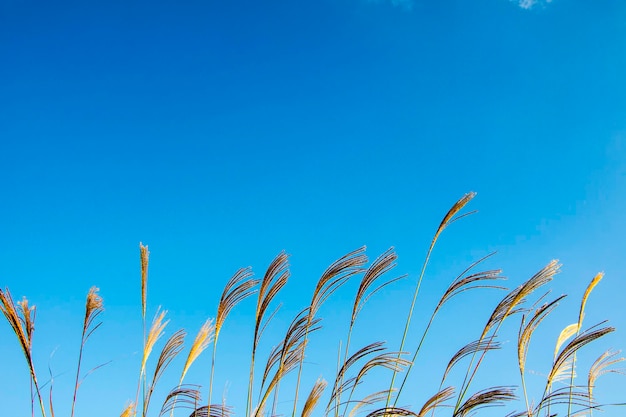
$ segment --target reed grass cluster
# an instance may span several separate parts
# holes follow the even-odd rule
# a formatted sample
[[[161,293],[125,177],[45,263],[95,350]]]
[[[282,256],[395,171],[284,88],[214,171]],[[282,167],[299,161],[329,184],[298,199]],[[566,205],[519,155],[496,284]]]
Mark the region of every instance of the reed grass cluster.
[[[592,415],[603,407],[619,407],[625,404],[598,404],[594,390],[598,378],[608,373],[623,373],[619,351],[601,351],[584,376],[577,367],[577,353],[615,330],[603,322],[584,327],[586,301],[604,276],[600,273],[592,279],[582,298],[577,320],[563,329],[557,337],[550,368],[545,373],[545,382],[540,392],[531,392],[526,382],[528,353],[537,329],[557,308],[564,296],[551,298],[547,286],[559,271],[560,265],[555,259],[515,289],[506,290],[500,270],[480,269],[489,255],[474,262],[453,280],[434,306],[418,337],[409,337],[420,289],[434,248],[443,231],[456,221],[470,213],[463,211],[476,194],[468,193],[458,200],[444,216],[432,239],[419,274],[415,277],[414,288],[397,349],[391,349],[381,340],[356,348],[352,346],[352,335],[360,314],[372,296],[406,276],[395,274],[397,255],[392,247],[370,262],[364,246],[346,254],[327,267],[315,286],[310,303],[293,318],[283,339],[272,342],[274,347],[266,358],[258,358],[265,330],[274,318],[276,301],[290,277],[289,256],[283,251],[275,257],[262,277],[257,279],[250,268],[239,269],[226,284],[213,317],[204,323],[190,345],[176,386],[172,387],[164,398],[153,399],[155,389],[175,358],[185,351],[186,332],[180,328],[163,341],[169,323],[166,310],[158,310],[151,323],[147,321],[149,250],[140,243],[141,313],[143,325],[143,347],[134,397],[121,410],[121,417],[151,416],[228,417],[235,413],[227,401],[213,401],[213,383],[218,354],[218,340],[232,310],[247,298],[256,298],[244,417],[270,417],[286,414],[278,409],[278,403],[288,403],[291,417],[338,417],[445,416],[460,417],[476,415],[482,409],[500,406],[507,417],[572,416]],[[415,394],[407,391],[412,372],[432,325],[441,309],[462,293],[481,291],[487,288],[507,291],[496,305],[476,338],[458,349],[448,362],[430,396],[418,407],[399,406],[400,401]],[[305,361],[309,342],[322,328],[318,313],[322,305],[349,280],[360,280],[350,310],[348,330],[338,355],[336,373],[313,381],[310,391],[302,392]],[[31,381],[31,415],[55,416],[51,380],[47,384],[48,400],[34,367],[32,342],[36,309],[25,299],[15,303],[8,289],[0,290],[0,307],[23,352]],[[488,354],[501,348],[500,331],[510,321],[519,328],[516,344],[519,378],[499,386],[476,387],[478,372],[488,372],[484,365]],[[95,286],[87,294],[70,416],[74,417],[79,388],[86,374],[81,369],[84,352],[91,335],[99,328],[103,302]],[[186,384],[185,377],[199,356],[210,347],[212,353],[205,386]],[[387,380],[367,381],[372,372],[388,376]],[[286,375],[294,373],[296,382],[282,388]],[[458,382],[449,381],[453,369],[462,369]],[[356,387],[373,387],[365,396]],[[149,407],[156,401],[159,408]]]

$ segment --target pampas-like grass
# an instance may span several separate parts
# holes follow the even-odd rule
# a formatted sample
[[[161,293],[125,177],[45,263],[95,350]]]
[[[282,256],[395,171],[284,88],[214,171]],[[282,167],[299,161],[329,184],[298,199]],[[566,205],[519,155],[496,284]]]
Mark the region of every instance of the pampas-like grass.
[[[0,288],[0,309],[17,337],[21,349],[27,362],[30,375],[39,404],[42,416],[46,416],[45,408],[33,361],[32,350],[32,340],[36,310],[35,306],[29,307],[28,300],[25,298],[21,301],[17,303],[19,308],[16,307],[8,288],[3,291]],[[34,403],[31,403],[31,411],[34,416]]]
[[[197,333],[187,352],[175,386],[168,391],[152,415],[175,417],[175,413],[182,410],[191,417],[231,417],[235,412],[224,398],[220,404],[212,401],[217,341],[231,311],[251,296],[257,294],[254,317],[245,417],[274,417],[280,415],[279,405],[290,408],[294,417],[300,407],[300,416],[351,417],[434,416],[436,412],[447,411],[451,417],[469,417],[486,407],[505,406],[518,398],[511,385],[472,389],[478,372],[483,369],[488,353],[502,347],[497,335],[506,322],[521,315],[517,337],[516,356],[526,410],[508,412],[507,417],[540,417],[557,415],[557,409],[565,411],[568,417],[581,416],[602,408],[596,398],[597,379],[606,374],[623,374],[624,370],[617,367],[624,359],[614,350],[605,350],[591,366],[583,384],[579,383],[575,371],[578,351],[615,331],[603,322],[584,330],[582,326],[589,297],[604,275],[598,273],[587,287],[582,298],[577,321],[564,328],[557,337],[552,363],[540,396],[534,400],[526,386],[527,360],[536,330],[548,317],[552,318],[564,295],[547,302],[544,288],[559,271],[558,261],[552,261],[524,283],[506,294],[496,306],[475,340],[459,348],[444,368],[438,389],[418,408],[398,405],[398,398],[415,398],[416,393],[407,390],[410,374],[438,312],[461,294],[487,289],[504,289],[498,282],[504,278],[499,269],[476,270],[491,254],[475,261],[452,281],[433,308],[420,337],[408,337],[418,294],[435,244],[448,226],[469,213],[460,214],[476,193],[468,193],[456,202],[444,216],[431,241],[418,276],[400,341],[400,348],[388,350],[382,341],[373,342],[352,351],[350,338],[357,327],[357,318],[373,296],[402,278],[402,274],[388,277],[397,267],[397,255],[392,247],[370,263],[363,246],[339,258],[326,269],[315,285],[310,303],[293,318],[284,337],[276,342],[268,355],[260,382],[255,385],[255,369],[262,336],[278,309],[271,308],[290,277],[288,255],[283,251],[273,259],[262,279],[255,279],[251,268],[240,268],[227,282],[218,304],[215,319],[207,319]],[[143,335],[143,345],[135,400],[124,407],[120,417],[150,417],[150,403],[157,400],[157,386],[162,385],[163,377],[184,349],[185,331],[181,329],[165,338],[167,326],[166,311],[158,308],[149,329],[147,329],[149,248],[140,243],[141,314]],[[322,321],[317,315],[323,303],[353,277],[360,280],[354,299],[346,310],[347,333],[345,343],[339,342],[337,370],[329,390],[327,382],[321,377],[315,381],[303,404],[297,404],[309,339],[322,332]],[[0,290],[0,309],[16,337],[26,361],[31,381],[31,413],[34,417],[37,403],[42,417],[54,416],[52,379],[42,387],[38,380],[33,357],[33,335],[36,309],[25,299],[15,304],[9,290]],[[87,295],[70,416],[74,417],[78,390],[84,377],[81,368],[86,343],[99,326],[104,303],[94,286]],[[183,384],[189,370],[213,343],[208,386],[208,398],[202,399],[200,385]],[[467,361],[468,367],[456,389],[452,383],[452,369]],[[47,410],[44,404],[42,389],[48,386],[49,396]],[[420,377],[418,388],[437,379]],[[298,370],[295,384],[285,376]],[[415,348],[404,350],[408,340],[417,342]],[[396,387],[396,375],[403,373],[402,382]],[[153,352],[160,352],[155,360],[149,360]]]

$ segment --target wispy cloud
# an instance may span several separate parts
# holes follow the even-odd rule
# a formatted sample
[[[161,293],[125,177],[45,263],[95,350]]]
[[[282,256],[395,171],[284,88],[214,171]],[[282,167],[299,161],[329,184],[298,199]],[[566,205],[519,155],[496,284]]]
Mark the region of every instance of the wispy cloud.
[[[510,0],[516,2],[522,8],[527,10],[532,8],[536,6],[544,6],[552,2],[552,0]]]

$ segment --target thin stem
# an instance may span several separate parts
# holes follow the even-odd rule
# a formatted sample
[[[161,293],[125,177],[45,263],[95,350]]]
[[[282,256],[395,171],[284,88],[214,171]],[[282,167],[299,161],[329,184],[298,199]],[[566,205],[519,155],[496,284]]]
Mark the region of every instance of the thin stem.
[[[71,408],[71,412],[70,416],[72,417],[74,416],[77,394],[79,383],[79,378],[82,360],[83,351],[85,343],[85,327],[83,330],[81,340],[81,346],[79,351],[77,369],[74,388],[73,397]]]
[[[407,318],[403,334],[398,352],[398,360],[404,348],[412,316],[415,306],[417,298],[429,259],[439,234],[439,230],[432,241],[429,248],[424,262],[418,279]],[[388,408],[390,403],[396,376],[398,371],[394,369],[392,375],[390,386],[387,396],[385,408]]]

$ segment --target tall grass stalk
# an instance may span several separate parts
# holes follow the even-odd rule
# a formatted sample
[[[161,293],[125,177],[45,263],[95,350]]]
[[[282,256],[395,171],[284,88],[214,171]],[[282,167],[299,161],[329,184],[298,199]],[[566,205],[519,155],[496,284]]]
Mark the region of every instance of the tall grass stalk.
[[[95,323],[98,317],[103,311],[103,302],[101,297],[97,293],[99,288],[92,287],[87,296],[85,310],[85,315],[83,323],[81,339],[81,343],[78,356],[78,361],[75,382],[70,416],[74,417],[75,408],[78,389],[80,385],[80,374],[84,347],[88,339],[100,326],[103,322]],[[50,400],[50,407],[52,411],[52,400]]]
[[[472,213],[472,212],[456,217],[455,217],[475,196],[476,192],[471,192],[466,194],[454,204],[446,214],[440,223],[432,239],[419,275],[417,281],[415,289],[407,317],[398,352],[402,352],[404,348],[416,302],[424,275],[431,255],[435,245],[439,237],[443,230],[455,221],[467,215]],[[389,407],[397,372],[393,371],[385,406]]]
[[[250,364],[250,368],[248,390],[246,408],[246,416],[250,416],[252,409],[252,393],[254,385],[254,375],[256,354],[260,339],[264,329],[271,319],[272,314],[264,325],[263,322],[264,316],[272,301],[286,283],[290,274],[288,268],[288,256],[285,252],[281,252],[272,262],[268,268],[261,282],[258,292],[257,306],[255,316],[255,324],[253,341]],[[259,413],[258,409],[255,414]]]
[[[598,284],[602,280],[604,273],[600,272],[594,277],[587,287],[581,301],[578,320],[576,327],[576,335],[578,336],[582,328],[582,324],[585,313],[585,308],[588,298],[592,291]],[[567,416],[570,417],[571,415],[571,411],[573,392],[573,387],[574,381],[577,356],[575,352],[572,358],[572,364],[570,374],[570,400],[568,406]]]
[[[34,330],[34,324],[36,313],[36,306],[30,307],[26,298],[17,303],[19,310],[16,306],[7,287],[4,292],[0,288],[0,309],[17,337],[23,354],[27,362],[32,384],[38,401],[42,416],[46,417],[45,408],[40,387],[35,370],[32,353],[32,342]],[[31,412],[34,417],[34,405],[31,405]]]

